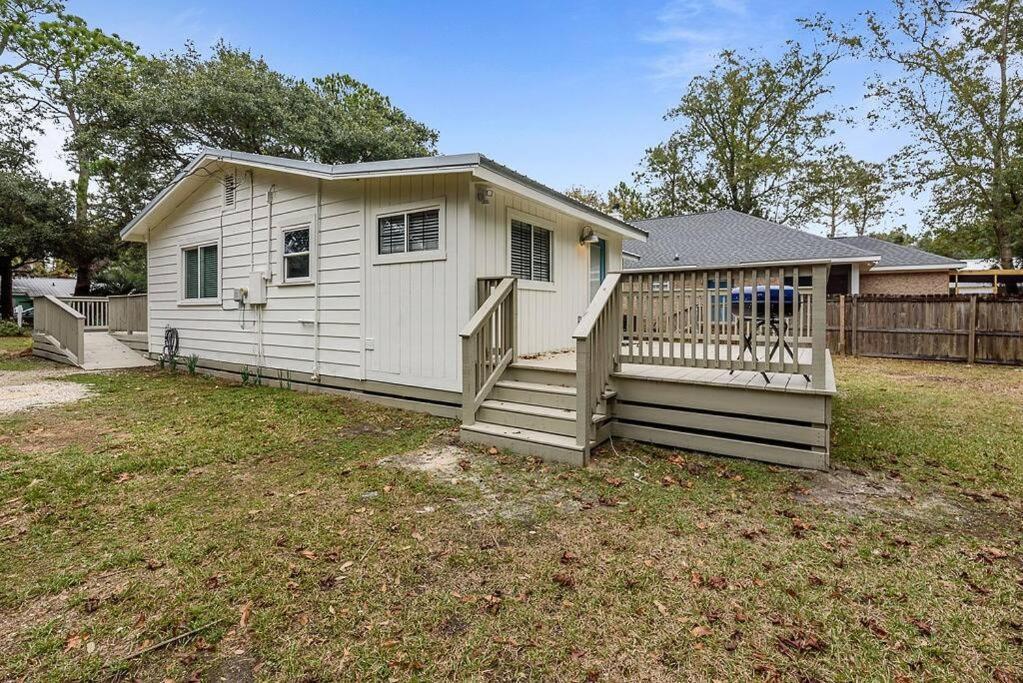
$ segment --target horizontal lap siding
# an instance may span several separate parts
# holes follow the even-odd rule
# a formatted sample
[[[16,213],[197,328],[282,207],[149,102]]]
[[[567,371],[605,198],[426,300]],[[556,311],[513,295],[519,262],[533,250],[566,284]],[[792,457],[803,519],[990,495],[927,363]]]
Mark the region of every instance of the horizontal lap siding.
[[[311,285],[280,286],[281,228],[313,216],[316,209],[316,180],[298,176],[257,171],[254,175],[251,239],[249,217],[250,184],[248,174],[239,169],[236,208],[222,213],[219,175],[208,180],[152,231],[149,244],[149,288],[151,349],[162,350],[164,329],[168,325],[179,330],[181,356],[194,354],[207,359],[256,366],[257,358],[256,311],[250,307],[239,310],[230,298],[233,288],[248,287],[250,271],[267,269],[267,191],[271,184],[275,186],[269,269],[275,275],[268,288],[268,303],[262,310],[264,363],[268,368],[310,373],[313,367],[315,288]],[[323,182],[320,208],[319,251],[314,262],[319,280],[320,316],[319,354],[321,374],[361,379],[361,278],[363,201],[361,186],[354,182]],[[222,303],[198,306],[179,304],[179,250],[184,244],[220,240]]]
[[[527,285],[518,290],[518,354],[523,355],[574,348],[574,342],[571,337],[579,318],[585,311],[589,302],[589,247],[578,242],[585,223],[546,206],[498,189],[488,206],[473,202],[475,233],[475,277],[506,276],[510,271],[508,248],[509,236],[508,209],[534,216],[554,227],[552,272],[554,291],[529,289]],[[607,241],[607,271],[621,270],[621,239],[616,236],[601,234]]]

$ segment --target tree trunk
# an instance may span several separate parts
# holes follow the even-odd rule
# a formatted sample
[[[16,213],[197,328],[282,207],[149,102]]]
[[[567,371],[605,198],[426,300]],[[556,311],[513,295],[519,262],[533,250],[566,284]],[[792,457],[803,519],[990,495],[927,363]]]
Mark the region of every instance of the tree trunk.
[[[89,296],[91,287],[92,264],[92,260],[81,260],[76,265],[76,283],[74,293],[75,296]]]
[[[7,256],[0,256],[0,319],[13,319],[14,315],[13,296],[13,270],[11,257]]]

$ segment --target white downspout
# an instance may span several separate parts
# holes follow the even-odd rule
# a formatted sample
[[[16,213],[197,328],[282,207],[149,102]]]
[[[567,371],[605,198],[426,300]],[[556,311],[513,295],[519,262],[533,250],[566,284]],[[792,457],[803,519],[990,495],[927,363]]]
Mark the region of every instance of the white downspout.
[[[860,292],[860,268],[859,264],[853,263],[850,270],[850,295],[858,295]]]
[[[320,230],[322,195],[322,180],[317,178],[316,197],[316,203],[310,248],[310,272],[313,276],[314,295],[313,332],[313,365],[311,378],[314,382],[319,380],[319,351],[320,317],[319,247],[320,239]]]

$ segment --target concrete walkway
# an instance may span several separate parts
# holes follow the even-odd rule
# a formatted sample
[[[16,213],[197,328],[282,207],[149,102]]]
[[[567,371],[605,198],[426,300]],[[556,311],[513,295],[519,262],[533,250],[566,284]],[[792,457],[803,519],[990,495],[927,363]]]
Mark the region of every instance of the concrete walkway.
[[[105,331],[85,332],[84,349],[84,362],[82,366],[84,370],[99,370],[151,366],[155,364],[116,339]]]

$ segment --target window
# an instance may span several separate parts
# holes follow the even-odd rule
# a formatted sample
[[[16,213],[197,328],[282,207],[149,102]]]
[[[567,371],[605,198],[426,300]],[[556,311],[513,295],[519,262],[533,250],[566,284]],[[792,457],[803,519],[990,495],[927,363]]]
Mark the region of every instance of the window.
[[[440,246],[440,208],[431,208],[423,210],[406,212],[378,217],[378,253],[382,255],[411,252],[436,251]]]
[[[223,205],[224,209],[229,209],[234,207],[236,202],[237,184],[237,176],[232,172],[231,174],[225,174],[223,178]]]
[[[551,282],[551,231],[517,219],[511,219],[511,272],[512,276],[527,280]]]
[[[216,244],[183,249],[184,291],[184,299],[189,300],[213,299],[218,297],[219,292],[218,263],[218,248]]]
[[[298,228],[299,229],[285,230],[284,235],[284,246],[283,250],[284,266],[283,270],[285,281],[308,279],[310,275],[310,231],[308,227]]]

